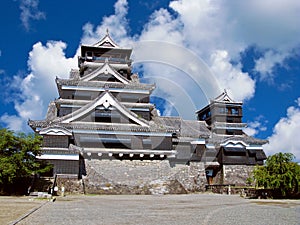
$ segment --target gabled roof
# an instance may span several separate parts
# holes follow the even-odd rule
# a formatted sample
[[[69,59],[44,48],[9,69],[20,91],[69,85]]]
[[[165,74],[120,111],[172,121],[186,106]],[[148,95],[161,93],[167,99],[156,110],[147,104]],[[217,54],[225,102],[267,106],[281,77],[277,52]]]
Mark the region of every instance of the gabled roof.
[[[113,48],[111,47],[116,48],[120,48],[113,40],[110,36],[108,30],[108,28],[106,34],[99,42],[98,42],[93,45],[95,47],[104,47]]]
[[[63,87],[70,87],[75,90],[79,89],[83,90],[102,91],[107,88],[112,90],[117,89],[122,89],[123,91],[124,92],[132,90],[139,92],[140,91],[144,93],[145,91],[149,93],[151,93],[155,88],[155,84],[147,84],[134,82],[130,82],[127,84],[119,82],[94,81],[84,81],[76,79],[63,79],[56,77],[55,81],[60,95],[63,90]]]
[[[177,130],[179,137],[203,138],[205,138],[209,137],[210,133],[209,129],[207,127],[205,122],[201,121],[183,120],[182,118],[178,117],[166,117],[161,116],[154,118],[154,119],[157,124],[161,124],[161,126],[167,127],[171,127],[175,130]]]
[[[259,139],[249,136],[245,134],[241,135],[224,135],[216,134],[212,133],[210,138],[208,140],[207,138],[207,143],[211,143],[217,145],[221,145],[223,144],[232,142],[233,143],[239,142],[243,142],[250,145],[256,144],[257,145],[263,145],[269,142],[266,140]]]
[[[59,136],[61,135],[66,136],[64,135],[71,136],[72,136],[72,132],[69,130],[63,127],[59,126],[49,126],[51,127],[47,127],[40,130],[39,134],[44,135],[57,135],[55,136],[59,135]]]
[[[125,84],[128,84],[130,81],[119,73],[112,67],[110,66],[108,62],[105,62],[102,66],[85,76],[80,79],[83,81],[90,81],[96,77],[101,75],[102,74],[109,74],[113,75],[116,79]]]
[[[129,132],[134,135],[132,132],[157,133],[157,132],[162,133],[166,133],[171,134],[176,132],[175,130],[169,127],[166,127],[159,125],[152,121],[149,121],[149,126],[142,126],[135,124],[110,123],[88,123],[82,122],[68,123],[64,123],[60,122],[60,120],[53,121],[41,120],[30,120],[29,119],[28,124],[34,131],[38,131],[41,129],[56,126],[63,127],[71,131],[76,130],[80,130],[91,131],[91,133],[104,132]]]
[[[107,109],[111,106],[112,106],[118,111],[125,116],[133,121],[137,124],[141,126],[145,126],[148,127],[149,125],[148,121],[138,117],[137,115],[129,110],[118,101],[110,92],[106,91],[105,91],[94,100],[81,108],[65,116],[59,118],[53,121],[55,124],[55,122],[68,123],[75,121],[80,118],[90,113],[95,110],[96,107],[100,106],[104,106],[105,109]]]
[[[213,100],[212,101],[212,102],[216,102],[229,103],[240,103],[235,101],[228,95],[228,94],[226,90],[226,88],[223,93],[218,96]]]
[[[202,108],[196,111],[196,114],[200,114],[207,111],[212,105],[217,104],[215,105],[220,104],[222,105],[230,103],[230,104],[237,105],[241,105],[244,103],[240,102],[234,101],[228,94],[225,88],[223,93],[222,93],[214,99],[209,101],[211,103]]]

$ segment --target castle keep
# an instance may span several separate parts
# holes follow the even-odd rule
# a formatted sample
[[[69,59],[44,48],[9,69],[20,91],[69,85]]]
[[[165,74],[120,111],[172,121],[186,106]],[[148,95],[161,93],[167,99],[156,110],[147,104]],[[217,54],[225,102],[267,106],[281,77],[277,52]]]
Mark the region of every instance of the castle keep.
[[[43,136],[42,155],[37,158],[53,163],[53,175],[76,179],[85,187],[85,192],[96,193],[123,193],[122,188],[128,194],[133,188],[135,193],[144,193],[155,192],[155,187],[162,186],[166,187],[168,193],[175,193],[182,189],[189,191],[203,190],[205,184],[244,184],[254,165],[262,165],[266,157],[262,148],[266,141],[257,139],[247,135],[242,131],[246,124],[242,123],[242,103],[234,101],[225,91],[214,99],[204,108],[196,112],[197,120],[185,120],[179,117],[169,117],[159,116],[155,107],[150,101],[150,95],[155,88],[154,84],[141,83],[137,74],[132,73],[131,49],[125,49],[118,46],[107,33],[103,39],[94,45],[81,45],[81,54],[78,58],[78,69],[71,70],[69,79],[56,79],[59,98],[50,102],[45,121],[29,120],[29,124],[34,131]]]

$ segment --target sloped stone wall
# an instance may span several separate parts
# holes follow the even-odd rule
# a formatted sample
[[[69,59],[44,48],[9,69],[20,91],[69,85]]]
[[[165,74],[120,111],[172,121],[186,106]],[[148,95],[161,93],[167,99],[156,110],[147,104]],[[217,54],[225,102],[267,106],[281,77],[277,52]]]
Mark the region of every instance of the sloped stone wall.
[[[125,160],[121,161],[117,160],[95,160],[85,160],[85,164],[87,175],[83,177],[84,189],[85,193],[102,194],[181,194],[198,191],[203,191],[206,183],[205,171],[203,163],[191,163],[191,165],[179,165],[172,168],[168,160],[161,161],[157,160],[150,161],[146,160],[142,161],[135,161]]]
[[[234,184],[237,186],[244,186],[248,185],[246,183],[247,178],[251,176],[252,172],[253,172],[254,166],[244,165],[223,165],[223,172],[221,169],[220,173],[223,173],[223,183],[226,184]]]
[[[78,180],[78,178],[73,176],[58,176],[56,181],[56,185],[58,188],[57,194],[60,195],[62,194],[62,187],[64,190],[64,194],[82,194],[84,193],[83,188],[82,180]]]
[[[205,191],[205,185],[207,185],[204,163],[200,162],[192,162],[188,165],[179,164],[175,166],[171,166],[169,160],[145,160],[141,161],[119,160],[103,160],[93,159],[89,160],[85,159],[84,161],[86,172],[86,176],[82,176],[81,181],[74,177],[58,177],[57,184],[59,190],[57,194],[61,195],[61,188],[64,187],[66,194],[73,193],[84,194],[181,194]],[[246,186],[246,180],[251,174],[253,170],[254,166],[238,165],[223,165],[222,169],[218,172],[212,183],[217,184],[235,184],[235,186]]]

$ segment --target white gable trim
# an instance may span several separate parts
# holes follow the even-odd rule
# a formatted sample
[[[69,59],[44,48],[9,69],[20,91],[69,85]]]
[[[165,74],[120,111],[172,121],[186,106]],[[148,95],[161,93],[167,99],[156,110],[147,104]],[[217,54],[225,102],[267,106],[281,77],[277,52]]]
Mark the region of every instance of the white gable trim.
[[[111,46],[107,46],[103,45],[105,42],[109,42],[114,48],[120,48],[111,38],[108,33],[107,33],[105,37],[101,40],[92,46],[99,47],[105,47],[109,48]]]
[[[110,106],[114,106],[118,111],[138,124],[142,126],[150,127],[149,126],[149,125],[141,120],[132,115],[132,114],[123,108],[113,97],[109,92],[105,92],[104,95],[95,101],[89,104],[87,108],[84,107],[74,112],[74,113],[71,117],[66,119],[61,122],[64,123],[69,123],[76,120],[81,117],[87,114],[96,108],[97,106],[102,105],[106,108],[109,108]]]
[[[84,77],[83,76],[82,81],[89,81],[98,76],[104,73],[105,74],[109,74],[113,75],[116,79],[125,84],[127,84],[130,82],[126,78],[121,75],[115,70],[107,63],[106,62],[103,66]]]
[[[79,160],[79,154],[70,154],[66,155],[54,154],[43,154],[39,156],[36,156],[37,159],[46,160]]]
[[[201,145],[205,145],[206,141],[205,143],[205,139],[200,139],[192,141],[191,140],[191,144]]]
[[[230,103],[235,103],[242,104],[242,102],[237,102],[232,99],[228,94],[226,90],[224,90],[224,92],[218,96],[213,100],[210,102],[215,102]]]
[[[48,128],[47,128],[40,130],[39,134],[44,135],[51,135],[68,136],[72,136],[72,132],[66,129],[58,127],[50,127]]]
[[[248,150],[263,150],[263,146],[249,146],[245,148]]]
[[[221,146],[226,147],[242,148],[248,147],[249,145],[242,141],[235,141],[229,140],[231,141],[228,141],[222,144],[220,144]]]

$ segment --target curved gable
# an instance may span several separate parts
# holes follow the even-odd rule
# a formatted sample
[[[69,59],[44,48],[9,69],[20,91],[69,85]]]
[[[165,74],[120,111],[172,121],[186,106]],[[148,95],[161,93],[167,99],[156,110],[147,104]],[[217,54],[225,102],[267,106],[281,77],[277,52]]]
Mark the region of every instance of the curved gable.
[[[120,74],[114,69],[106,62],[103,66],[97,69],[89,74],[85,76],[80,80],[85,81],[90,81],[95,78],[102,75],[103,74],[107,75],[108,74],[109,74],[115,77],[116,79],[125,84],[128,84],[129,82],[129,80],[125,78],[125,77]]]
[[[106,91],[93,101],[73,113],[61,118],[61,122],[64,123],[69,123],[77,120],[89,114],[94,111],[96,107],[101,106],[102,106],[106,109],[107,109],[111,106],[112,106],[122,114],[133,121],[137,124],[143,126],[149,127],[149,125],[147,121],[141,118],[140,118],[134,113],[129,110],[124,106],[118,102],[118,101],[110,92]]]
[[[249,147],[249,145],[242,141],[233,140],[229,140],[224,143],[220,144],[222,147],[226,147],[241,148],[246,148],[248,145]]]
[[[65,128],[61,127],[49,127],[45,128],[41,130],[40,130],[39,134],[44,135],[51,135],[68,136],[72,136],[72,132]]]

